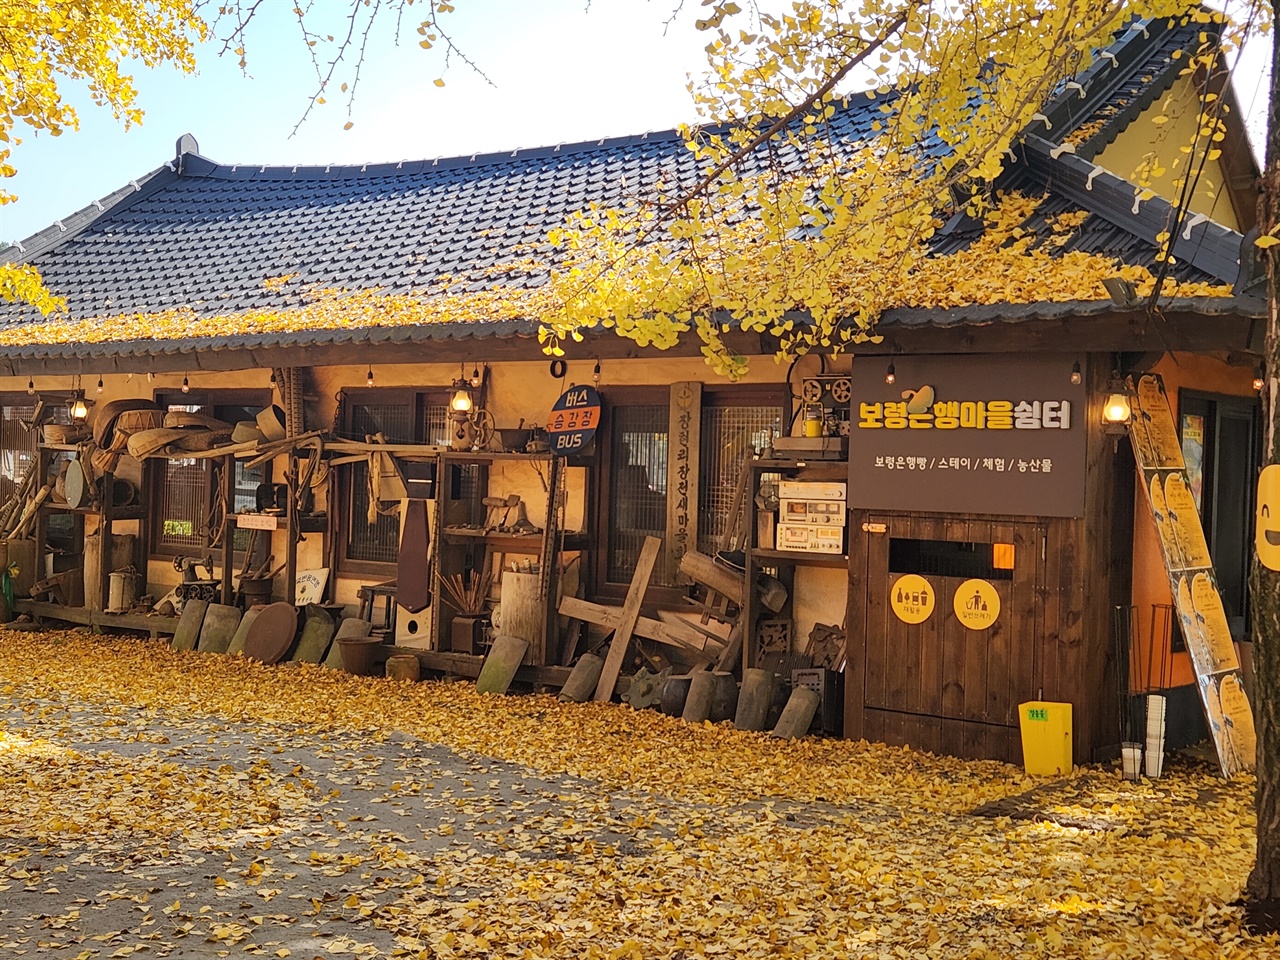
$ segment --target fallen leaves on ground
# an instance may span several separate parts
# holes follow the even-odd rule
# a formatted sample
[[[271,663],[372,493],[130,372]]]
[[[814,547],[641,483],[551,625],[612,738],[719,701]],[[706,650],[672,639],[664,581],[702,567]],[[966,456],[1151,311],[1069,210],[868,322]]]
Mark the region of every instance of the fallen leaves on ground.
[[[1252,778],[1222,782],[1206,767],[1175,767],[1160,781],[1131,784],[1098,767],[1061,781],[1029,778],[1006,764],[958,761],[880,745],[830,740],[790,742],[601,704],[564,705],[549,696],[481,697],[466,683],[396,683],[298,665],[267,667],[241,658],[173,652],[159,643],[67,633],[0,633],[0,851],[0,888],[42,892],[60,885],[31,870],[33,840],[106,863],[129,856],[150,866],[129,870],[121,896],[148,897],[142,920],[105,946],[92,944],[86,904],[51,902],[38,935],[68,951],[91,945],[104,957],[142,942],[159,957],[180,938],[197,939],[217,955],[323,956],[681,958],[724,956],[1039,957],[1254,957],[1280,953],[1280,943],[1244,936],[1235,906],[1253,854]],[[141,873],[188,863],[189,878],[137,889]]]

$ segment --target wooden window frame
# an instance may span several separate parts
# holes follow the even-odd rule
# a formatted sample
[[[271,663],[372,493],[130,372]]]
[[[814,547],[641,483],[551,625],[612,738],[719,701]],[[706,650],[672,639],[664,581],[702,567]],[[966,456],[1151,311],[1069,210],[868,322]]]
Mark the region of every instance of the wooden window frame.
[[[608,519],[613,509],[607,499],[612,478],[610,456],[613,419],[610,412],[615,408],[629,406],[670,406],[671,385],[638,385],[601,388],[602,428],[597,435],[596,444],[593,495],[588,509],[587,526],[593,546],[590,567],[592,575],[592,593],[604,602],[622,603],[630,583],[609,582],[608,577]],[[791,396],[787,383],[780,382],[755,384],[703,384],[701,407],[767,406],[776,404],[783,429],[788,429],[791,417]],[[678,607],[689,593],[688,586],[651,586],[645,591],[645,606]]]
[[[271,390],[259,388],[194,388],[187,393],[172,389],[154,390],[152,399],[162,410],[168,405],[184,404],[209,407],[234,406],[262,409],[274,402]],[[209,537],[206,530],[205,545],[198,548],[166,545],[161,542],[161,518],[164,487],[164,473],[159,462],[143,462],[143,486],[148,492],[145,523],[149,534],[148,559],[163,561],[190,554],[197,549],[203,556],[213,549],[208,543]],[[206,501],[211,503],[215,492],[213,488],[213,474],[210,470],[206,480]],[[243,557],[243,551],[234,551],[234,556]],[[270,466],[268,462],[267,467],[269,480]]]
[[[426,386],[352,387],[342,389],[342,406],[337,426],[342,436],[354,436],[351,426],[351,404],[413,404],[414,443],[423,442],[426,408],[432,401],[438,400],[447,407],[451,392],[450,383]],[[337,515],[331,523],[331,534],[338,538],[333,552],[337,563],[336,576],[351,578],[387,580],[396,577],[397,570],[394,562],[372,561],[348,557],[349,532],[354,522],[352,515],[353,472],[350,468],[334,471],[336,478],[334,511]]]

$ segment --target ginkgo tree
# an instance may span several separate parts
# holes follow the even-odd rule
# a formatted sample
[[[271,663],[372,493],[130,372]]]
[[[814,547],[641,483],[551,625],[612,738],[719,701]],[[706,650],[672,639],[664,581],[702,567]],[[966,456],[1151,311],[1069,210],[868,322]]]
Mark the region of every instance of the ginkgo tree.
[[[1003,202],[991,189],[1024,130],[1051,137],[1038,113],[1056,91],[1087,67],[1105,46],[1137,21],[1160,18],[1202,24],[1201,47],[1185,59],[1184,74],[1204,76],[1224,71],[1223,55],[1248,33],[1268,30],[1276,9],[1257,1],[1239,6],[1232,18],[1186,2],[1097,3],[1090,0],[909,3],[898,0],[800,0],[775,17],[722,0],[706,0],[710,79],[693,89],[708,123],[687,131],[688,146],[702,158],[706,174],[696,185],[638,197],[626,209],[584,211],[570,228],[553,236],[566,250],[569,263],[552,278],[561,309],[545,320],[544,338],[553,351],[591,327],[613,327],[620,335],[662,347],[695,332],[711,364],[732,376],[746,362],[728,349],[722,335],[734,329],[773,333],[785,354],[814,349],[833,351],[876,337],[876,320],[937,263],[928,242],[946,216],[960,209],[999,226]],[[1258,848],[1245,894],[1254,926],[1275,930],[1280,916],[1280,573],[1258,570],[1253,591],[1258,707]],[[1280,172],[1280,45],[1276,47],[1261,228],[1271,282],[1264,399],[1265,462],[1280,462],[1280,319],[1276,297],[1280,248]],[[1168,276],[1171,250],[1199,164],[1215,158],[1224,135],[1223,100],[1204,87],[1191,144],[1171,144],[1171,155],[1149,158],[1133,175],[1141,198],[1161,165],[1175,169],[1171,185],[1183,196],[1158,239],[1155,275],[1145,292],[1155,312],[1161,297],[1179,292]],[[883,116],[861,143],[831,136],[831,123],[844,79],[856,69],[878,78],[868,92]]]

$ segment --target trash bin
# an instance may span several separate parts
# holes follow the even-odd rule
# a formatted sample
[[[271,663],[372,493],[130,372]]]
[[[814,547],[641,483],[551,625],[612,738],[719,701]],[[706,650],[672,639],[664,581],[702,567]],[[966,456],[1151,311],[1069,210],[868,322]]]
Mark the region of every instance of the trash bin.
[[[1041,701],[1029,701],[1019,705],[1020,726],[1025,770],[1028,775],[1066,775],[1072,771],[1072,705],[1068,703]]]

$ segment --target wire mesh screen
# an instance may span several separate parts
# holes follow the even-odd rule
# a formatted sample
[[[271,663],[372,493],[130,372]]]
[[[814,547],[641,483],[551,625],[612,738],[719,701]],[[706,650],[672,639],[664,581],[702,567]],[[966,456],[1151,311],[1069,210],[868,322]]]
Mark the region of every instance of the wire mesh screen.
[[[164,462],[160,496],[157,544],[159,548],[203,548],[206,543],[206,521],[208,506],[209,460],[171,459]]]
[[[450,433],[448,419],[449,407],[444,404],[427,404],[424,408],[424,443],[444,446],[450,443]]]
[[[370,501],[368,465],[362,462],[351,464],[346,556],[351,559],[375,562],[395,562],[398,552],[399,521],[397,516],[377,514],[373,523],[368,522]],[[353,402],[350,409],[349,432],[360,438],[380,432],[388,442],[410,443],[415,441],[412,405],[407,403],[362,404]]]
[[[3,419],[0,423],[0,500],[7,501],[14,495],[26,472],[35,460],[39,430],[26,430],[19,421],[32,417],[35,406],[5,406],[1,407]]]
[[[669,414],[667,405],[620,406],[612,411],[608,505],[608,551],[607,577],[610,582],[627,582],[631,579],[645,536],[665,537],[667,512],[666,493],[666,477],[668,456]],[[661,558],[650,581],[655,584],[671,584],[671,577]]]
[[[743,464],[744,458],[770,445],[773,437],[782,434],[780,408],[776,405],[704,407],[702,411],[698,518],[698,550],[712,555],[719,550]]]
[[[234,465],[232,500],[232,513],[256,510],[257,502],[257,486],[266,479],[268,466],[264,464],[253,468],[248,468],[245,461],[237,460]],[[251,531],[237,528],[234,532],[233,547],[236,551],[247,550],[252,536]]]

